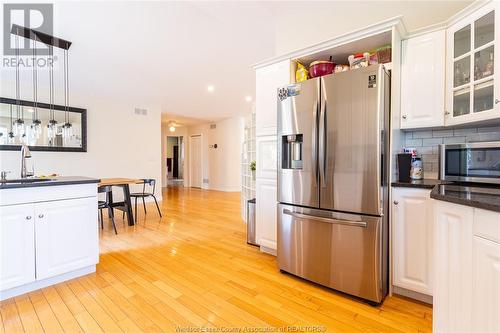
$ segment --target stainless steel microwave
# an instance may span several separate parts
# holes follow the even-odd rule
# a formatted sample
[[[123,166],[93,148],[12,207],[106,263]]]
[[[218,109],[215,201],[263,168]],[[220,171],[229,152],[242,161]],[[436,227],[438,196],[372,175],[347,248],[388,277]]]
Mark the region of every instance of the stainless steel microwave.
[[[442,144],[439,148],[440,180],[468,182],[475,182],[500,184],[500,140],[493,142],[483,142],[460,144]]]

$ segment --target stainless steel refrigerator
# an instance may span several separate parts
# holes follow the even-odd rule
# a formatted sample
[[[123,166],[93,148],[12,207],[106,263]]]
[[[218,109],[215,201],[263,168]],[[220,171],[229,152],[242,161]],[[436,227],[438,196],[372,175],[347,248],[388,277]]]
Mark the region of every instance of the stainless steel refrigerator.
[[[388,162],[390,87],[390,76],[383,64],[325,76],[278,89],[278,245],[277,254],[280,269],[325,286],[378,303],[386,297],[388,285]]]

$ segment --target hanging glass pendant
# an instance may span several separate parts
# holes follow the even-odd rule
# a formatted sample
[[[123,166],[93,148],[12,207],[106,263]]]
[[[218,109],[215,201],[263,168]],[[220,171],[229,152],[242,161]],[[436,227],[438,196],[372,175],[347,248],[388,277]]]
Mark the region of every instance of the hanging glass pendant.
[[[13,124],[13,132],[15,136],[20,137],[24,135],[25,133],[25,126],[24,119],[23,121],[20,117],[19,119],[15,120]]]
[[[56,138],[55,137],[57,133],[57,122],[55,119],[51,119],[49,122],[49,124],[47,126],[47,137],[50,139]]]
[[[67,122],[63,125],[62,134],[63,132],[63,137],[67,139],[68,138],[70,138],[73,134],[72,128],[72,124],[68,122]]]
[[[33,133],[37,140],[40,138],[42,130],[41,122],[39,119],[35,119],[33,122],[32,127]]]

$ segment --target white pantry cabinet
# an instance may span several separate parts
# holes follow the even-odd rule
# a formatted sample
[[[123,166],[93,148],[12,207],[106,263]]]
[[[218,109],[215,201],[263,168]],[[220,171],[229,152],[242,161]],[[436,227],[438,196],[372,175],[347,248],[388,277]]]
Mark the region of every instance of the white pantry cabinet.
[[[392,228],[393,260],[393,284],[396,286],[432,296],[433,286],[433,245],[434,241],[433,236],[433,203],[430,197],[430,190],[426,189],[400,188],[393,188],[393,210]]]
[[[44,279],[98,263],[98,231],[95,223],[88,222],[97,220],[96,210],[97,204],[96,198],[82,198],[80,199],[65,200],[35,204],[36,223],[35,227],[36,257],[36,273],[37,279]]]
[[[286,85],[290,83],[290,60],[286,60],[263,67],[256,68],[256,136],[269,135],[276,135],[277,131],[277,89],[282,86]]]
[[[260,136],[256,138],[256,147],[257,151],[256,156],[256,235],[257,243],[266,250],[276,251],[277,247],[277,142],[276,135]]]
[[[35,281],[35,261],[34,224],[34,208],[32,204],[27,204],[23,205],[17,205],[0,207],[0,291],[12,288]]]
[[[444,29],[439,31],[431,32],[402,41],[401,78],[401,116],[400,125],[401,129],[406,129],[444,126],[445,94],[445,60],[446,34]]]
[[[447,126],[487,120],[500,117],[500,102],[498,69],[494,68],[499,64],[500,57],[496,36],[500,35],[498,16],[499,2],[492,1],[466,17],[450,26],[447,30],[447,52],[446,105],[445,122]]]
[[[257,243],[266,250],[276,251],[277,247],[277,186],[276,181],[267,179],[257,179],[256,184],[256,233]]]
[[[471,332],[472,264],[472,234],[473,208],[465,206],[438,201],[434,205],[435,218],[434,223],[435,243],[435,262],[433,306],[433,332],[456,332],[460,331]]]

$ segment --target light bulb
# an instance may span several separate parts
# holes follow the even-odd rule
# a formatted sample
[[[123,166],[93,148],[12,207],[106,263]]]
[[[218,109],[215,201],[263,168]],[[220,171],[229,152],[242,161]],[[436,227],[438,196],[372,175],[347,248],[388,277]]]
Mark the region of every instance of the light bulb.
[[[170,126],[169,128],[170,132],[175,132],[176,128],[174,126]]]

